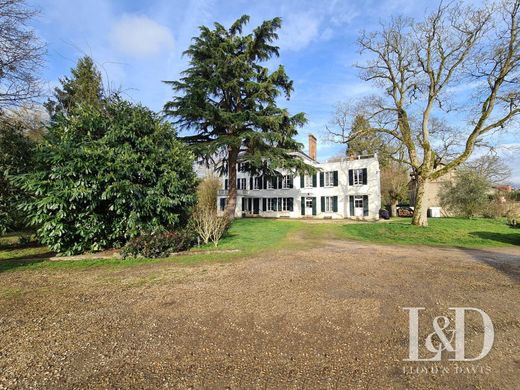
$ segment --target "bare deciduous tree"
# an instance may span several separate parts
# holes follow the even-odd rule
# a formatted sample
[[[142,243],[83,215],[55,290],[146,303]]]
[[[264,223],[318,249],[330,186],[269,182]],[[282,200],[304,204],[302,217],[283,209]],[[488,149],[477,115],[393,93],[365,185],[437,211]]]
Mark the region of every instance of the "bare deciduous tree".
[[[410,165],[413,176],[417,183],[415,213],[412,224],[427,226],[427,206],[424,195],[430,182],[444,175],[465,162],[485,135],[508,126],[520,112],[520,58],[519,19],[520,0],[507,0],[477,9],[457,2],[443,3],[422,22],[401,18],[394,19],[379,31],[361,34],[359,41],[361,51],[370,55],[370,59],[360,67],[362,80],[374,82],[383,89],[382,96],[365,99],[361,105],[363,114],[371,123],[372,130],[388,135],[404,145],[406,152],[405,162]],[[443,141],[435,130],[434,116],[445,123],[459,122],[461,128]],[[473,86],[477,93],[472,94],[467,90]]]
[[[0,109],[19,105],[31,101],[39,96],[41,91],[37,73],[41,66],[45,52],[45,47],[28,24],[37,12],[27,6],[25,0],[0,0]]]
[[[509,180],[511,176],[511,169],[503,162],[501,158],[494,154],[489,154],[468,161],[463,165],[469,169],[476,172],[480,176],[485,178],[490,184],[494,185],[503,184]]]

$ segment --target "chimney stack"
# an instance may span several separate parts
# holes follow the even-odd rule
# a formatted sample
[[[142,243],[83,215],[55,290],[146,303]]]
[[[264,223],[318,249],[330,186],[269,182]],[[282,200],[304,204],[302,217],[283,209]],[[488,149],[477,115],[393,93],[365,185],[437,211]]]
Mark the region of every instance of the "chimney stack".
[[[309,134],[308,139],[309,157],[314,160],[316,160],[317,156],[317,140],[315,136],[311,134]]]

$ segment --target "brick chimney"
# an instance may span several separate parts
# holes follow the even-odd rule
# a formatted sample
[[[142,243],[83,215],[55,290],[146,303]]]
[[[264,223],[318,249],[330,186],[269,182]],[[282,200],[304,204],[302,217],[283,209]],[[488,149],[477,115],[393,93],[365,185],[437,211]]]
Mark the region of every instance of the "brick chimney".
[[[317,140],[315,136],[311,134],[309,134],[308,139],[309,157],[310,157],[314,160],[316,160],[317,156]]]

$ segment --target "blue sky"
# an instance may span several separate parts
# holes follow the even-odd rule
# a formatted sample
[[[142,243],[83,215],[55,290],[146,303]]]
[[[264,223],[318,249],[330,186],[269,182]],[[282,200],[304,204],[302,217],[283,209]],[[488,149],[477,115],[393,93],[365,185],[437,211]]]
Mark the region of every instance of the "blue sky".
[[[436,4],[431,1],[416,0],[358,1],[294,1],[290,0],[248,1],[243,0],[225,1],[200,0],[188,1],[163,0],[149,1],[123,1],[93,0],[87,1],[53,0],[31,0],[31,4],[40,9],[41,13],[35,22],[36,29],[48,46],[47,62],[43,75],[50,89],[56,85],[59,77],[68,74],[80,55],[88,54],[94,58],[110,88],[123,90],[128,99],[140,102],[157,111],[161,110],[163,105],[172,95],[170,88],[160,81],[177,79],[187,61],[182,55],[200,25],[208,25],[217,21],[227,26],[244,13],[251,16],[251,26],[255,26],[263,20],[279,16],[284,19],[278,43],[281,49],[281,57],[270,62],[270,67],[282,63],[293,80],[295,90],[290,101],[282,101],[293,113],[304,111],[310,123],[300,130],[299,140],[306,143],[307,134],[311,132],[319,137],[318,158],[323,159],[342,153],[344,147],[324,142],[325,126],[331,118],[336,103],[374,92],[374,87],[358,78],[358,72],[353,65],[361,59],[355,43],[360,29],[377,29],[380,19],[399,14],[419,18]],[[520,137],[511,132],[494,136],[490,139],[514,168],[512,182],[520,186]]]

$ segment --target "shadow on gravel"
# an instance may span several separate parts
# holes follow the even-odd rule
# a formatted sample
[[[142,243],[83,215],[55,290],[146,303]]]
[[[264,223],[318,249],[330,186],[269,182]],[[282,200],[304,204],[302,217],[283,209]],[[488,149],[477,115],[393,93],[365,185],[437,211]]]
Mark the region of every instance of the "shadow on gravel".
[[[520,246],[520,229],[511,229],[512,232],[507,234],[501,233],[481,231],[475,232],[470,233],[471,236],[476,237],[483,239],[488,240]]]
[[[458,248],[469,255],[474,259],[486,264],[505,274],[515,282],[520,283],[520,255],[510,254],[478,249]]]

